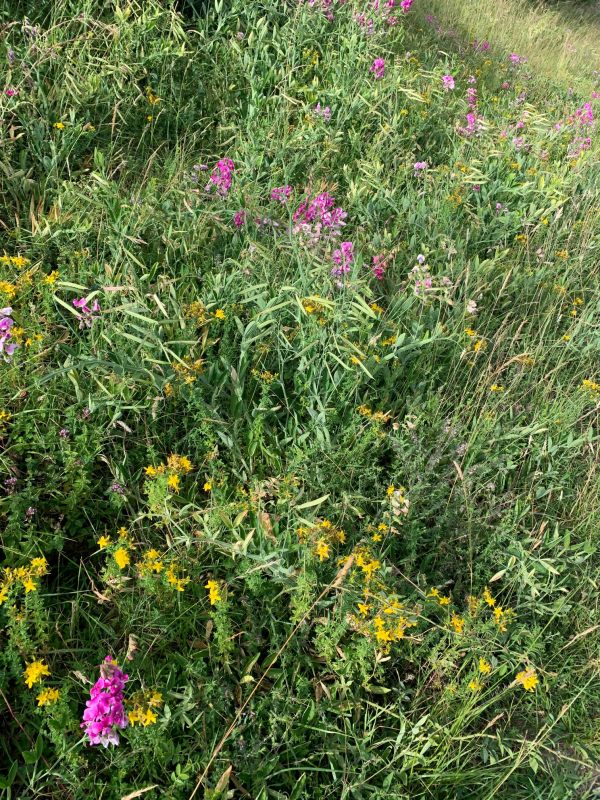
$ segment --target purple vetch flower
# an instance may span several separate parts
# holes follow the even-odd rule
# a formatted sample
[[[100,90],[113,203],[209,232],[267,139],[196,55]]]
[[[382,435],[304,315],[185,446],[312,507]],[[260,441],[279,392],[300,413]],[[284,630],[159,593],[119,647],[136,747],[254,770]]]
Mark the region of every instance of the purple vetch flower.
[[[353,243],[348,241],[346,242],[342,242],[339,249],[334,250],[332,257],[335,266],[331,269],[331,274],[338,277],[349,272],[353,259]]]
[[[86,703],[86,707],[80,727],[84,728],[89,740],[90,745],[102,744],[105,748],[110,744],[119,745],[119,737],[118,728],[126,729],[128,721],[123,702],[123,690],[129,676],[121,671],[115,660],[108,654],[100,668],[100,677],[90,691],[90,698]]]
[[[14,352],[18,345],[14,341],[10,341],[12,334],[12,329],[14,325],[14,321],[11,316],[13,308],[9,307],[0,308],[0,353],[6,362],[10,361]]]
[[[428,168],[428,163],[425,161],[420,161],[413,164],[414,174],[415,177],[418,177],[425,174],[425,173]]]
[[[421,265],[425,263],[426,259],[426,258],[424,255],[420,253],[417,257],[417,262]]]
[[[218,161],[205,187],[205,191],[210,192],[214,189],[219,196],[226,197],[231,187],[233,174],[235,167],[234,163],[230,158],[225,158]]]
[[[59,431],[59,437],[63,439],[68,439],[70,435],[70,433],[68,429],[64,428]]]
[[[447,91],[453,90],[455,87],[455,81],[452,75],[447,74],[447,75],[442,76],[442,80],[444,88]]]
[[[26,520],[30,520],[36,515],[37,511],[38,510],[34,507],[29,506],[25,512],[25,516]]]
[[[415,0],[402,0],[401,4],[400,2],[400,7],[403,13],[408,13],[414,1]]]
[[[319,101],[314,108],[314,114],[319,117],[320,117],[325,121],[330,121],[332,114],[330,107],[326,105],[323,109]]]
[[[72,301],[73,306],[81,312],[77,315],[79,320],[79,328],[82,329],[86,327],[90,328],[92,326],[93,320],[99,317],[99,313],[101,309],[97,300],[94,300],[91,307],[87,305],[87,298],[83,297]]]
[[[126,491],[124,486],[118,481],[113,481],[109,488],[110,492],[121,495],[125,495]]]
[[[291,195],[292,193],[292,187],[289,185],[284,185],[286,186],[276,187],[271,190],[270,196],[271,200],[277,201],[281,203],[281,204],[285,204]]]
[[[379,281],[383,280],[384,275],[386,270],[388,266],[386,257],[382,254],[374,255],[372,259],[371,271],[373,276]]]
[[[385,71],[385,62],[383,58],[378,58],[373,61],[369,71],[374,74],[376,79],[380,79],[384,77]]]
[[[247,217],[247,212],[242,209],[234,213],[233,220],[236,227],[239,228],[243,226],[246,221]]]

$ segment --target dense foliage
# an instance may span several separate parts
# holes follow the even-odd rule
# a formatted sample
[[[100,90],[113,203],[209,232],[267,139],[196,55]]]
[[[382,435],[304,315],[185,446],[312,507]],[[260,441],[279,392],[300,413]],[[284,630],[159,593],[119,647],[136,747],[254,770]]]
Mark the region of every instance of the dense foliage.
[[[598,785],[598,587],[600,350],[598,165],[595,118],[598,96],[539,80],[523,53],[504,52],[491,41],[464,41],[427,10],[426,0],[378,3],[335,0],[218,2],[193,19],[160,0],[122,5],[88,2],[41,4],[26,20],[20,3],[6,3],[3,12],[4,86],[0,100],[0,356],[0,688],[2,790],[6,798],[55,798],[190,797],[447,799],[466,798],[592,798]]]

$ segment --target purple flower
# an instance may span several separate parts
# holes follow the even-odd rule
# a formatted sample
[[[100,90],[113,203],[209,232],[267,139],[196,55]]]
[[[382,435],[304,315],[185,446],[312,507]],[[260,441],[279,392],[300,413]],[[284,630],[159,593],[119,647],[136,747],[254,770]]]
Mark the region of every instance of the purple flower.
[[[36,515],[37,511],[38,510],[34,507],[28,507],[26,511],[25,512],[25,516],[26,520],[30,520]]]
[[[233,174],[235,168],[234,163],[229,157],[218,161],[205,187],[205,191],[210,192],[214,189],[219,196],[226,197],[231,187]]]
[[[328,121],[331,119],[332,112],[329,106],[322,108],[320,102],[318,102],[315,107],[314,110],[315,115],[321,117],[323,120]]]
[[[403,13],[408,13],[414,1],[415,0],[402,0],[401,4],[400,2],[400,7]]]
[[[14,321],[11,316],[12,311],[11,307],[0,308],[0,355],[4,354],[3,357],[6,362],[10,361],[18,345],[13,341],[9,341],[12,335],[12,329],[14,325]]]
[[[86,703],[86,708],[83,714],[83,721],[80,727],[84,728],[89,740],[90,745],[102,744],[105,748],[110,744],[119,745],[119,737],[118,728],[123,729],[127,727],[128,722],[123,703],[123,692],[124,686],[128,679],[128,675],[122,672],[109,654],[100,668],[100,677],[90,691],[90,698]]]
[[[236,227],[239,228],[243,226],[247,218],[247,213],[244,209],[237,211],[234,215],[233,220]]]
[[[346,242],[342,242],[339,249],[333,250],[332,259],[335,265],[331,270],[331,274],[338,277],[350,271],[350,266],[353,261],[353,243],[348,241]]]
[[[509,56],[509,60],[510,60],[512,64],[517,65],[522,64],[527,62],[527,58],[526,58],[515,53],[511,53]]]
[[[276,187],[271,190],[270,196],[272,200],[285,204],[291,195],[292,193],[292,188],[289,184],[281,187]]]
[[[121,483],[117,481],[113,481],[109,488],[109,492],[110,491],[117,494],[122,495],[126,494],[124,486]]]
[[[312,201],[303,201],[294,213],[293,218],[294,225],[293,233],[301,235],[310,245],[316,245],[323,235],[330,239],[339,236],[347,215],[341,207],[335,207],[335,200],[329,193],[323,192],[315,197]]]
[[[17,482],[17,477],[12,477],[4,480],[3,484],[7,493],[12,493],[15,489]]]
[[[419,253],[417,257],[417,262],[421,265],[425,264],[426,258],[423,254]]]
[[[7,88],[5,91],[6,96],[10,98],[15,97],[18,93],[18,89],[12,88]]]
[[[442,79],[445,91],[449,91],[455,89],[455,81],[452,75],[443,75]]]
[[[385,62],[383,58],[378,58],[373,61],[369,71],[374,74],[376,79],[380,79],[384,77],[385,71]]]
[[[87,303],[87,298],[83,297],[78,299],[74,299],[72,303],[75,308],[79,309],[80,313],[77,315],[79,320],[79,328],[82,329],[86,327],[91,328],[94,319],[98,318],[99,314],[101,310],[98,302],[95,300],[90,308]]]
[[[68,429],[64,428],[59,431],[59,437],[63,439],[68,439],[70,435],[70,433]]]
[[[16,59],[16,55],[14,50],[10,47],[7,52],[7,56],[9,64],[12,65]]]
[[[413,168],[414,170],[414,174],[417,178],[425,173],[428,167],[428,163],[425,161],[414,162]]]
[[[371,271],[373,276],[378,280],[383,280],[384,275],[388,265],[387,264],[386,257],[382,254],[373,256],[372,261]]]

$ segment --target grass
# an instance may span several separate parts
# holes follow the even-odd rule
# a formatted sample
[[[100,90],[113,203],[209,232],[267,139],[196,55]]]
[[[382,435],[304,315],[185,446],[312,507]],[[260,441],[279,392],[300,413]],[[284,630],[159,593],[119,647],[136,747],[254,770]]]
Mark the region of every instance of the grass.
[[[159,0],[121,5],[45,3],[25,22],[17,3],[2,10],[7,81],[1,99],[0,305],[5,323],[0,401],[1,478],[0,703],[6,732],[0,745],[2,798],[203,798],[592,799],[598,791],[598,596],[599,226],[596,77],[581,57],[593,33],[570,24],[575,47],[560,60],[564,27],[548,29],[558,10],[535,9],[516,27],[510,4],[418,2],[392,26],[364,3],[332,4],[330,21],[318,4],[215,2],[192,17]],[[122,691],[128,720],[117,746],[91,745],[80,720],[107,654],[129,675]],[[472,37],[491,39],[486,51],[471,46]],[[383,58],[383,77],[370,69]]]

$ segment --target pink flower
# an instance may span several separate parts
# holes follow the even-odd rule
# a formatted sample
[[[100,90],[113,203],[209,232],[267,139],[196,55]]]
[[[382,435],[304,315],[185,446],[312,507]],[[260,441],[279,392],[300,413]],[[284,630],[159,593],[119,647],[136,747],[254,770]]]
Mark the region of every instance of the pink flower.
[[[415,0],[402,0],[401,4],[400,2],[400,7],[403,13],[408,13],[414,1]]]
[[[380,79],[383,78],[385,71],[385,61],[381,58],[376,58],[373,62],[370,68],[370,72],[373,73],[376,79]]]
[[[6,96],[10,98],[15,97],[18,93],[18,89],[12,88],[7,88],[5,91]]]
[[[444,89],[448,91],[455,89],[455,81],[452,75],[444,75],[442,78]]]
[[[247,212],[243,209],[238,211],[234,215],[233,220],[236,227],[239,228],[243,226],[246,220],[247,216]]]
[[[226,197],[231,187],[233,173],[235,169],[234,163],[229,157],[218,161],[210,177],[209,181],[205,187],[205,191],[210,192],[214,188],[217,194],[223,197]]]
[[[329,106],[322,108],[320,102],[318,102],[314,109],[315,115],[321,117],[323,120],[328,121],[331,119],[331,114],[332,114],[331,110]]]
[[[11,307],[0,308],[0,356],[1,354],[6,362],[10,361],[18,345],[13,341],[9,341],[12,335],[12,328],[14,325],[14,321],[11,317],[12,311]]]
[[[350,272],[350,266],[353,261],[353,242],[342,242],[339,249],[335,250],[332,255],[332,259],[335,265],[331,270],[331,274],[339,277],[340,275]]]
[[[373,256],[372,261],[371,271],[373,276],[378,280],[382,281],[386,270],[388,266],[386,258],[383,254]]]
[[[414,172],[415,177],[419,177],[421,175],[425,174],[429,164],[425,161],[418,161],[420,162],[415,162],[413,166]]]
[[[98,314],[101,310],[97,301],[95,299],[90,309],[87,303],[87,298],[83,297],[78,299],[74,299],[72,303],[75,308],[79,309],[81,313],[77,314],[79,321],[79,328],[82,329],[85,327],[91,327],[94,319],[98,318]]]
[[[118,728],[123,729],[127,727],[128,722],[123,703],[123,688],[128,679],[128,675],[122,672],[109,654],[100,668],[100,677],[90,691],[90,698],[86,703],[86,708],[83,714],[83,721],[80,727],[84,728],[89,740],[90,745],[102,744],[105,748],[110,744],[119,745],[119,737]]]
[[[286,184],[285,186],[273,188],[271,191],[270,196],[272,200],[278,201],[283,204],[287,202],[292,193],[292,187]]]
[[[527,58],[526,58],[515,53],[511,53],[509,56],[509,60],[510,60],[512,64],[518,65],[527,62]]]

